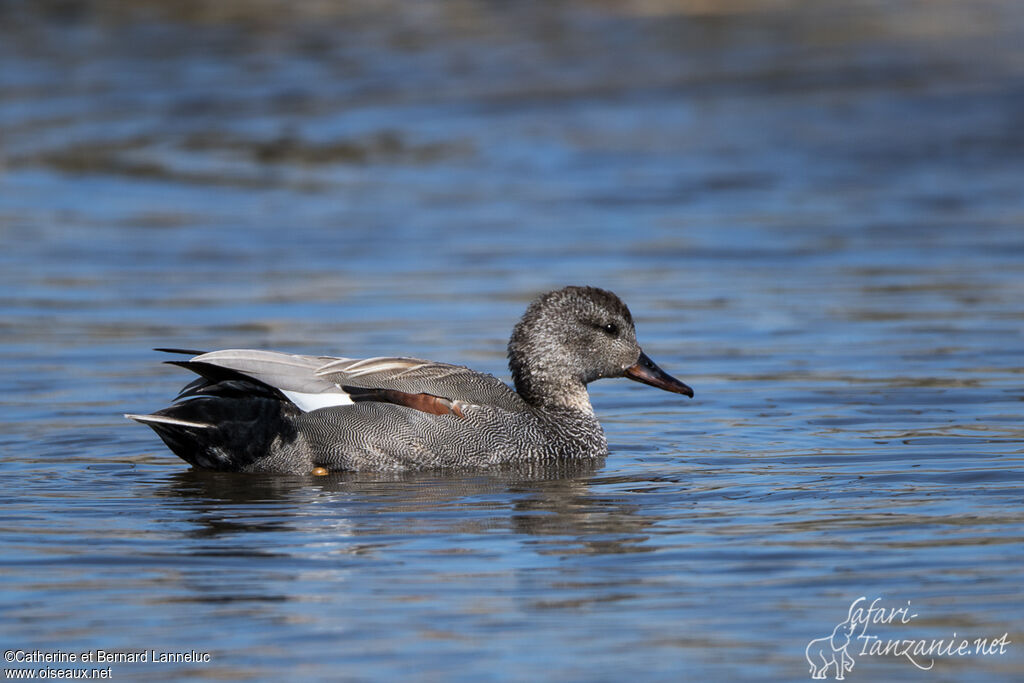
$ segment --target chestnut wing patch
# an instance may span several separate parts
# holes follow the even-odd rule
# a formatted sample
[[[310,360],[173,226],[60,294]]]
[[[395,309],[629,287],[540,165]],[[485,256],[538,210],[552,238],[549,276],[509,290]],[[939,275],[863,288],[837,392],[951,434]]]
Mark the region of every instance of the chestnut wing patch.
[[[369,388],[363,388],[351,386],[342,386],[343,390],[348,393],[354,403],[369,401],[388,403],[405,406],[426,413],[438,415],[453,415],[460,418],[465,418],[463,408],[469,405],[461,401],[453,400],[427,393],[410,393],[391,389]]]

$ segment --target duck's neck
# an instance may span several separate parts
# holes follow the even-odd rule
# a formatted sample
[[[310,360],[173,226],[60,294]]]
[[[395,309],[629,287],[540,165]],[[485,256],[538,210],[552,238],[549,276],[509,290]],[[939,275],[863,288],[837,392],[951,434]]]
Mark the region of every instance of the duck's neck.
[[[541,411],[572,412],[592,417],[594,413],[585,384],[581,379],[568,374],[553,377],[544,373],[531,372],[531,368],[513,366],[513,381],[517,392],[527,403]]]
[[[528,403],[541,410],[555,412],[570,412],[588,416],[594,416],[594,411],[585,386],[580,382],[578,386],[554,385],[542,386],[532,386],[528,394],[524,396]]]

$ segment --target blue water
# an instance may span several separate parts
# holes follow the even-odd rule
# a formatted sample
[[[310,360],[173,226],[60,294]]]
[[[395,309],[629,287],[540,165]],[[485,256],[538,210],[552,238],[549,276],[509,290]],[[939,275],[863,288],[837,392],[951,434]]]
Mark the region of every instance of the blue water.
[[[6,651],[209,652],[209,663],[109,664],[112,680],[808,680],[807,642],[830,634],[860,595],[917,613],[911,623],[872,625],[865,633],[902,639],[1009,638],[1004,654],[939,657],[923,672],[904,657],[859,655],[846,680],[1003,681],[1024,676],[1024,372],[1024,14],[1017,2],[714,5],[682,1],[625,5],[584,2],[553,6],[417,3],[415,7],[234,5],[0,3],[0,542],[0,642]],[[191,471],[144,428],[120,417],[165,406],[188,377],[150,348],[262,348],[344,356],[411,355],[464,364],[505,377],[506,338],[532,296],[569,283],[612,288],[630,305],[645,352],[696,390],[694,401],[616,379],[590,387],[612,454],[592,468],[496,474],[337,475],[324,478],[239,476]]]

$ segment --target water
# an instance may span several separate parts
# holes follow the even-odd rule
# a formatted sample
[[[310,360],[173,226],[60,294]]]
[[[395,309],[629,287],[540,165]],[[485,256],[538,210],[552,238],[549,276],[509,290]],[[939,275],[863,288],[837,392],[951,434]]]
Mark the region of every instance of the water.
[[[3,454],[0,642],[9,650],[209,652],[209,663],[109,664],[113,679],[512,680],[808,680],[807,642],[830,634],[860,595],[918,614],[907,624],[873,625],[862,633],[909,639],[1009,636],[1004,654],[938,657],[926,673],[903,657],[856,655],[848,680],[1008,681],[1024,671],[1022,371],[1024,364],[1024,56],[1020,5],[1011,2],[851,4],[578,3],[555,6],[421,3],[386,12],[371,6],[185,5],[0,3],[0,288],[0,442]],[[620,380],[591,385],[612,451],[592,469],[412,476],[244,477],[190,471],[147,430],[120,417],[164,406],[186,379],[151,347],[254,347],[355,356],[413,354],[505,375],[503,348],[514,321],[537,292],[570,283],[610,287],[630,304],[646,352],[697,391],[693,401]]]

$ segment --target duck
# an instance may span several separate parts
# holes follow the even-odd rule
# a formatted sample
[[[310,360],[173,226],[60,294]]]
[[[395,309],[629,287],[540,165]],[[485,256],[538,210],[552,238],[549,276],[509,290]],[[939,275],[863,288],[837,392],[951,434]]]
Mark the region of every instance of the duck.
[[[592,286],[569,286],[537,296],[514,327],[507,350],[513,388],[494,376],[462,366],[407,357],[352,358],[302,355],[267,350],[233,349],[205,352],[177,349],[156,350],[189,355],[190,359],[167,361],[197,374],[168,407],[149,414],[125,414],[127,418],[151,427],[172,452],[197,469],[233,472],[305,475],[344,472],[401,472],[438,469],[482,469],[536,462],[553,462],[603,458],[609,453],[606,438],[590,401],[586,385],[598,379],[623,377],[691,398],[694,390],[659,367],[640,348],[630,310],[615,293]]]

